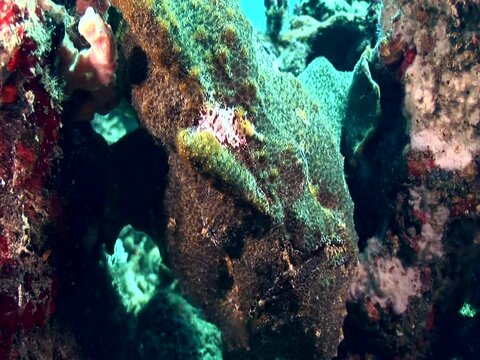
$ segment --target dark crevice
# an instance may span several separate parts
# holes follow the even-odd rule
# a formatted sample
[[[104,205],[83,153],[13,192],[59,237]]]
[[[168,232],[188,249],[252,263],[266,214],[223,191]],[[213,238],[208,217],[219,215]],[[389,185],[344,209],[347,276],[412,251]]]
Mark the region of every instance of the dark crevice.
[[[406,180],[406,175],[403,151],[408,142],[406,123],[401,110],[403,99],[401,84],[389,73],[378,71],[374,69],[372,75],[380,87],[381,91],[381,105],[382,115],[374,134],[354,165],[346,163],[345,172],[348,186],[355,206],[354,213],[354,219],[357,233],[359,237],[359,247],[362,251],[368,238],[382,232],[389,219],[386,214],[393,214],[392,206],[395,202],[396,197]]]
[[[307,65],[311,63],[315,58],[323,56],[327,58],[334,66],[338,71],[352,71],[363,50],[364,40],[364,35],[355,28],[349,29],[345,29],[345,26],[339,26],[337,27],[332,27],[324,31],[312,41],[311,48],[310,46],[311,51],[306,61]],[[331,41],[331,39],[335,39],[335,41]],[[344,44],[348,44],[348,46],[344,46]]]
[[[103,138],[93,130],[90,122],[79,122],[66,119],[62,128],[60,144],[62,156],[54,168],[51,186],[58,190],[59,197],[58,206],[62,225],[58,232],[57,240],[51,244],[54,263],[58,274],[57,306],[54,321],[75,333],[87,359],[104,359],[108,358],[129,359],[137,357],[135,334],[136,321],[133,315],[126,312],[108,274],[104,258],[104,246],[111,251],[120,230],[126,224],[131,224],[136,228],[149,234],[159,246],[161,253],[166,220],[163,208],[163,200],[168,170],[168,161],[166,151],[144,129],[136,130],[109,146]],[[120,344],[118,338],[124,339]]]

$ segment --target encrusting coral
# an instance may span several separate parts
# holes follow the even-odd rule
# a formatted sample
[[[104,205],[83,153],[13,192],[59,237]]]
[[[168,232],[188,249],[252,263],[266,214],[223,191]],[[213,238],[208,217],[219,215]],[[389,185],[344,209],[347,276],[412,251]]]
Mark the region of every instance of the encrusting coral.
[[[394,0],[383,4],[381,15],[381,40],[378,47],[378,58],[384,69],[401,87],[402,99],[398,120],[405,122],[406,142],[401,150],[403,165],[403,182],[392,197],[392,204],[384,219],[385,223],[368,243],[360,257],[360,273],[357,282],[352,285],[352,300],[346,322],[344,347],[352,357],[356,354],[363,356],[395,358],[476,358],[480,347],[478,335],[479,319],[466,319],[461,310],[464,305],[479,307],[478,274],[480,227],[479,169],[480,151],[479,143],[480,67],[479,25],[480,2],[457,0],[414,1]],[[357,339],[369,337],[369,344]],[[402,336],[392,336],[392,331]]]
[[[63,352],[69,358],[75,345],[67,330],[62,341],[59,333],[50,326],[51,315],[56,308],[60,277],[69,271],[60,274],[58,260],[68,264],[73,253],[58,253],[55,244],[68,242],[70,228],[66,231],[64,210],[60,192],[55,184],[54,175],[57,163],[66,149],[61,149],[60,140],[64,123],[62,103],[65,99],[65,84],[69,80],[62,78],[59,69],[59,46],[74,21],[65,8],[49,0],[1,0],[0,5],[0,279],[0,359],[28,357],[34,347],[36,357],[54,358],[57,347],[65,346],[65,341],[72,341]],[[110,60],[110,74],[103,78],[102,86],[114,78],[116,57],[111,55]],[[97,19],[93,28],[103,27],[101,31],[109,29],[103,19]],[[114,38],[110,37],[108,50],[115,52]],[[76,76],[86,75],[87,67],[77,69]],[[96,51],[95,56],[89,58],[97,60],[107,52]],[[90,68],[99,69],[100,63],[92,60]]]
[[[55,38],[51,36],[45,24],[46,15],[35,1],[0,1],[0,359],[10,358],[15,343],[26,343],[29,332],[36,327],[44,327],[55,307],[55,276],[50,259],[51,250],[44,227],[55,222],[58,200],[57,192],[48,190],[48,181],[53,160],[58,157],[58,141],[60,125],[60,106],[61,94],[48,60]],[[18,333],[25,335],[20,342],[15,339]]]

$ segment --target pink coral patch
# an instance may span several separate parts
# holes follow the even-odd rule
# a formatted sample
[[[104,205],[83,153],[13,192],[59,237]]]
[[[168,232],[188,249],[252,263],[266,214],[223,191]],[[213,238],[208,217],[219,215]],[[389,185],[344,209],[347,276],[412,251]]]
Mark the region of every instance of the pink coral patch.
[[[246,140],[243,133],[240,129],[239,118],[236,116],[234,108],[224,108],[217,104],[213,105],[209,104],[205,104],[203,109],[201,111],[201,118],[198,127],[198,131],[210,131],[217,139],[220,143],[236,148],[242,145],[246,145]]]
[[[92,7],[96,12],[101,14],[102,15],[107,11],[110,6],[110,1],[108,0],[77,0],[76,3],[76,11],[78,15],[83,15],[88,7]]]

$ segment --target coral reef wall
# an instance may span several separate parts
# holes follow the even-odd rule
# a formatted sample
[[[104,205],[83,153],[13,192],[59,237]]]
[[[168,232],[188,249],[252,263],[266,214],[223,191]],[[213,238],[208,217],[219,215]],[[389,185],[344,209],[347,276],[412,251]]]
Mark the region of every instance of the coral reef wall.
[[[80,17],[92,32],[101,28],[102,39],[87,36],[93,47],[107,45],[104,52],[93,55],[91,50],[79,51],[71,41],[72,28],[77,18],[70,15],[64,7],[47,0],[0,0],[0,358],[78,358],[83,353],[68,325],[52,320],[59,306],[60,300],[84,273],[85,268],[99,260],[91,250],[98,244],[94,225],[89,229],[93,218],[99,218],[104,205],[101,182],[97,176],[101,173],[87,168],[104,160],[103,148],[93,141],[85,141],[84,134],[93,135],[88,123],[76,123],[65,112],[68,102],[69,90],[81,88],[85,97],[75,105],[77,114],[83,113],[83,119],[93,115],[93,111],[109,111],[106,103],[110,98],[106,86],[111,92],[116,64],[115,44],[110,27],[91,7],[88,16]],[[72,170],[88,157],[96,159],[83,167],[84,174],[91,177],[90,181],[78,177],[79,169]],[[107,54],[112,56],[100,60],[104,70],[103,84],[95,77],[100,73],[98,57]],[[91,95],[89,91],[104,95],[90,107],[86,98]],[[74,85],[63,71],[77,77]],[[82,84],[78,81],[89,77],[94,83]],[[68,170],[59,177],[59,167]],[[78,207],[72,213],[72,202]],[[67,167],[58,165],[70,161]],[[77,138],[66,140],[72,134]]]
[[[438,359],[457,358],[470,359],[475,357],[480,345],[473,334],[478,330],[478,320],[464,317],[459,311],[467,305],[477,309],[480,300],[478,292],[478,271],[480,230],[479,221],[479,156],[480,48],[478,44],[480,7],[479,1],[390,1],[383,4],[381,20],[383,38],[379,44],[379,57],[384,68],[394,76],[403,88],[403,115],[407,125],[408,144],[404,150],[406,181],[391,208],[386,231],[370,239],[361,257],[359,280],[352,285],[348,316],[345,327],[346,343],[350,348],[350,354],[369,354],[379,358],[433,358]],[[357,339],[360,332],[368,341],[361,344]]]
[[[49,257],[52,248],[47,244],[46,226],[54,222],[59,209],[58,197],[54,191],[49,191],[48,180],[53,158],[58,157],[58,142],[60,122],[60,96],[53,76],[44,67],[50,64],[48,57],[57,40],[49,30],[46,23],[46,16],[34,1],[0,1],[0,30],[2,45],[0,52],[0,268],[0,359],[8,358],[16,333],[21,332],[27,336],[28,332],[38,326],[43,326],[51,315],[55,305],[56,276],[50,264]]]
[[[154,359],[158,358],[299,359],[476,359],[480,350],[480,175],[480,0],[298,1],[264,1],[267,34],[255,33],[235,0],[111,0],[76,0],[0,0],[0,359]]]

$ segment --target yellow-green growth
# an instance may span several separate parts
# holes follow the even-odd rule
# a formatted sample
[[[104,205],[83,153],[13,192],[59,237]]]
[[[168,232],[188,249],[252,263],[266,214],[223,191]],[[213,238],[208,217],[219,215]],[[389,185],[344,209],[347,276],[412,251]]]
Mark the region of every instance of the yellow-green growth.
[[[180,157],[187,161],[199,172],[212,181],[217,186],[226,192],[230,192],[236,197],[246,201],[265,214],[269,214],[269,204],[265,195],[258,185],[254,177],[244,165],[240,163],[230,151],[218,141],[212,133],[208,131],[199,131],[192,129],[184,129],[179,132],[177,138],[177,146]]]

